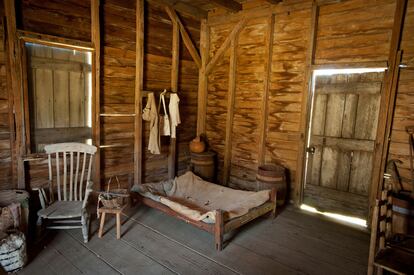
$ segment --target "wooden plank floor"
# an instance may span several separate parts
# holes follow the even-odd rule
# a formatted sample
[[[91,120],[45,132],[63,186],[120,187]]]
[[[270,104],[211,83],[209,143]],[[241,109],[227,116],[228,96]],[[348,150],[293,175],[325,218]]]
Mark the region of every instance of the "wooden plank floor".
[[[88,244],[83,244],[81,230],[52,231],[48,234],[43,247],[20,274],[188,274],[357,274],[366,274],[369,238],[367,233],[357,229],[338,224],[314,214],[305,213],[292,207],[286,209],[273,220],[262,218],[250,223],[234,234],[228,234],[225,239],[230,241],[222,252],[215,252],[214,241],[211,235],[183,222],[170,217],[156,210],[142,206],[128,211],[128,216],[123,217],[122,240],[115,240],[114,218],[107,218],[106,233],[102,239],[97,238],[97,222],[92,223],[92,237]]]

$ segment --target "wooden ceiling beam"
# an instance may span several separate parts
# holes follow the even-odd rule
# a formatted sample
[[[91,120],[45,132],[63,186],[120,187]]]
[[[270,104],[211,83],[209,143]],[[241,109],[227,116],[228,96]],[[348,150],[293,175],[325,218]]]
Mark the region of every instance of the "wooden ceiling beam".
[[[277,4],[283,1],[281,0],[266,0],[267,2],[273,4]]]
[[[187,16],[194,18],[198,20],[205,19],[207,18],[208,12],[202,9],[185,3],[181,1],[171,0],[148,0],[148,2],[150,2],[162,5],[167,6]]]
[[[232,0],[212,0],[209,2],[211,2],[217,5],[218,6],[223,8],[231,12],[237,12],[242,10],[242,6],[239,2]]]

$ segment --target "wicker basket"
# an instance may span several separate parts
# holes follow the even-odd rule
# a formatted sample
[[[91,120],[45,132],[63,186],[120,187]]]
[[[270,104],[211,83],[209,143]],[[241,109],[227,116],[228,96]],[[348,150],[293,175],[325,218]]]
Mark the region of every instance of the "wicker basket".
[[[20,269],[24,266],[27,261],[26,246],[26,242],[24,234],[20,232],[16,232],[11,234],[6,238],[0,241],[0,264],[6,272],[14,272]]]
[[[129,193],[127,189],[121,189],[120,187],[120,183],[117,177],[115,176],[116,182],[117,180],[118,188],[116,189],[110,190],[111,180],[112,182],[112,177],[109,179],[108,184],[107,191],[103,193],[100,194],[98,198],[98,208],[99,206],[99,202],[101,202],[104,207],[109,208],[119,208],[125,205],[129,196]]]

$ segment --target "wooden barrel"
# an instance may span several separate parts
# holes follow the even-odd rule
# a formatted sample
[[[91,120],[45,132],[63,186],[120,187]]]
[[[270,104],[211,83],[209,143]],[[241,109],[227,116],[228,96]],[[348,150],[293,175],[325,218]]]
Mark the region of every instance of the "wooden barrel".
[[[392,209],[393,213],[392,220],[392,227],[393,233],[406,234],[412,234],[414,231],[414,204],[412,200],[407,196],[393,195],[392,202]]]
[[[276,188],[277,192],[277,205],[283,205],[286,200],[287,189],[286,174],[286,170],[283,166],[272,164],[265,165],[259,166],[258,171],[256,177],[257,191],[269,189]]]
[[[203,179],[210,182],[215,182],[215,159],[216,153],[211,151],[206,151],[208,152],[198,153],[191,152],[191,163],[192,171],[197,175]]]

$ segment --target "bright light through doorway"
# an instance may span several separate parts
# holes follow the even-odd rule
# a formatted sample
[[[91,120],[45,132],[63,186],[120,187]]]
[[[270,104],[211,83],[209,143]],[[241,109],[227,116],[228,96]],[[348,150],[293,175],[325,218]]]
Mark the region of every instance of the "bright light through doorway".
[[[347,216],[333,213],[325,212],[318,211],[316,208],[303,204],[300,207],[302,210],[323,215],[334,219],[337,220],[356,225],[366,228],[367,226],[367,221],[363,219]]]
[[[313,73],[312,89],[311,92],[314,93],[315,89],[316,77],[324,75],[347,74],[357,74],[377,72],[383,72],[388,69],[385,67],[378,67],[374,68],[355,68],[333,69],[322,69],[314,70]],[[313,207],[308,205],[302,204],[300,208],[303,210],[314,213],[316,213],[344,222],[367,228],[367,221],[363,219],[342,215],[334,213],[318,211],[317,209]],[[312,119],[309,123],[309,129],[307,141],[307,147],[309,147],[311,134],[309,133],[312,128]],[[314,103],[312,101],[310,108],[311,118],[313,111]],[[306,171],[308,163],[306,162],[305,172]],[[306,172],[304,181],[306,182]]]
[[[314,72],[314,76],[321,75],[326,75],[345,74],[357,74],[375,72],[382,72],[386,70],[388,68],[384,67],[375,68],[358,68],[338,69],[323,69],[315,70]]]

